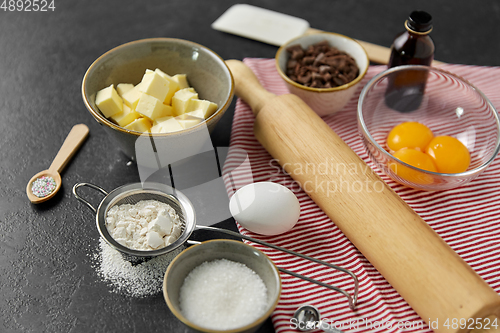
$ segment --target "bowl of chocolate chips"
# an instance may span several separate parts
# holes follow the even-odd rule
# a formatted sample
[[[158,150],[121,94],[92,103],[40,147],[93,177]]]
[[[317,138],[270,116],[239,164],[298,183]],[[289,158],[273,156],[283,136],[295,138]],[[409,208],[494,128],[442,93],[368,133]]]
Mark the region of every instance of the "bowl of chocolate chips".
[[[297,95],[303,100],[320,116],[328,116],[340,111],[351,98],[356,90],[359,83],[365,75],[369,66],[369,61],[367,53],[359,43],[353,39],[339,34],[324,32],[305,35],[291,40],[280,47],[275,57],[277,70],[291,93]]]

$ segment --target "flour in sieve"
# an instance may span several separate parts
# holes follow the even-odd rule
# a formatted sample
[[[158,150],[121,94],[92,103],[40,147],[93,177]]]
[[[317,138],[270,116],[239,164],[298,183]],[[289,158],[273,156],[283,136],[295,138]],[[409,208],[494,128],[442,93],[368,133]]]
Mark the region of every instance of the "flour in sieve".
[[[99,240],[99,251],[91,257],[93,262],[92,265],[101,279],[110,286],[111,292],[128,296],[141,298],[154,295],[161,292],[164,275],[170,263],[186,246],[182,245],[176,249],[166,254],[158,256],[140,264],[132,265],[129,261],[125,260],[121,254],[110,246],[101,238]]]
[[[181,235],[181,223],[179,217],[174,209],[168,204],[155,200],[142,200],[134,204],[123,204],[114,206],[106,213],[106,226],[110,234],[118,243],[131,249],[147,251],[159,249],[172,243]]]

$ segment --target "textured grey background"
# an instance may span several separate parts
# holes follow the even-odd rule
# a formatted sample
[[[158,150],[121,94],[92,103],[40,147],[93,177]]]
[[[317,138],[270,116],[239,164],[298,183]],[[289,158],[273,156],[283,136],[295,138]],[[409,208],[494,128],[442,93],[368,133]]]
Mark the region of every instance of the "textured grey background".
[[[211,30],[210,24],[235,2],[227,0],[95,1],[55,0],[55,12],[33,13],[0,11],[0,172],[0,332],[184,332],[185,328],[170,312],[160,295],[143,299],[136,299],[110,293],[108,286],[99,279],[88,256],[97,251],[98,237],[91,212],[71,196],[71,187],[78,182],[91,182],[110,190],[124,184],[139,180],[136,166],[114,146],[85,109],[80,92],[81,80],[87,68],[99,55],[118,45],[132,40],[150,37],[177,37],[197,42],[212,49],[225,59],[251,57],[274,58],[276,47]],[[253,4],[304,18],[315,28],[336,32],[389,47],[395,34],[402,30],[407,15],[414,9],[425,9],[433,15],[435,24],[432,34],[437,48],[436,59],[448,62],[475,65],[500,65],[500,4],[496,0],[424,1],[374,0],[342,1],[324,0],[304,1],[277,0],[273,1],[248,1]],[[32,175],[48,167],[70,129],[75,123],[86,123],[90,129],[90,137],[62,174],[64,187],[51,202],[36,206],[30,204],[25,194],[25,185]],[[228,146],[234,102],[212,135],[213,146]],[[269,319],[259,332],[274,332]],[[218,226],[234,229],[234,222],[229,219]],[[220,235],[197,234],[198,239],[213,238]]]

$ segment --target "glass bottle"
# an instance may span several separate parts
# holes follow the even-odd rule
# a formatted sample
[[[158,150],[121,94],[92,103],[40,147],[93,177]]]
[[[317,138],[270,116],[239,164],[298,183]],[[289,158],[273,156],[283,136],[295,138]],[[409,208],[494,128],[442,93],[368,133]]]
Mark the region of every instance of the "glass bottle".
[[[391,54],[389,62],[389,68],[405,65],[419,65],[430,66],[434,57],[435,46],[429,34],[432,30],[432,16],[426,12],[422,11],[413,11],[405,23],[406,30],[397,35],[391,48]],[[385,97],[387,105],[396,110],[403,112],[413,111],[419,107],[422,101],[425,90],[428,72],[424,71],[411,70],[392,74],[389,78],[388,86]]]

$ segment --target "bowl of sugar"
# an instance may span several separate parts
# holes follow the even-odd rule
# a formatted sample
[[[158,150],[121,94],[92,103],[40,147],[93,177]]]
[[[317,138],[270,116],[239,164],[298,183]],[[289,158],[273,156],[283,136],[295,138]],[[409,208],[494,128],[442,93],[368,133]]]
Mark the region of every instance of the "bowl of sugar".
[[[248,333],[255,332],[270,315],[275,308],[279,300],[281,291],[281,281],[278,269],[274,264],[264,253],[253,247],[239,241],[218,239],[204,242],[190,247],[179,254],[170,264],[165,274],[163,286],[163,292],[166,303],[174,315],[187,326],[196,332],[213,333],[217,332],[234,333]]]

